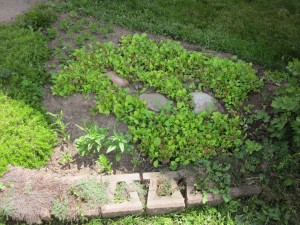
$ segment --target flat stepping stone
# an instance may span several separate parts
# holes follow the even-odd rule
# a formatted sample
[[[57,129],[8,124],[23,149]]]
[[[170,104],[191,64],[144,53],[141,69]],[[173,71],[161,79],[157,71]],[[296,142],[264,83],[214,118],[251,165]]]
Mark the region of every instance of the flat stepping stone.
[[[140,95],[140,98],[145,101],[146,101],[147,105],[147,108],[151,110],[156,112],[160,112],[163,108],[165,108],[168,102],[170,102],[164,95],[157,93],[152,93],[150,94],[144,94]]]
[[[197,114],[202,111],[206,110],[210,110],[215,111],[224,112],[223,108],[222,107],[215,98],[203,92],[193,92],[192,95],[192,102],[195,104],[194,111]]]

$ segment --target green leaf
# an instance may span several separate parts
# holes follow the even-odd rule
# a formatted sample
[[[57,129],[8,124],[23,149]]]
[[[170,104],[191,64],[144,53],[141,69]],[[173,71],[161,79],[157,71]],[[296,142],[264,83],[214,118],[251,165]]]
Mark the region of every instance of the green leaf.
[[[158,160],[156,160],[153,162],[153,165],[156,169],[158,166]]]
[[[124,143],[120,142],[119,145],[120,149],[123,154],[124,151]]]
[[[109,153],[115,150],[116,148],[116,146],[109,146],[109,147],[106,152],[107,153]]]
[[[154,140],[154,142],[153,142],[156,147],[158,147],[161,143],[161,139],[158,137],[157,136]]]
[[[120,154],[116,154],[116,161],[120,161],[121,159],[121,155]]]

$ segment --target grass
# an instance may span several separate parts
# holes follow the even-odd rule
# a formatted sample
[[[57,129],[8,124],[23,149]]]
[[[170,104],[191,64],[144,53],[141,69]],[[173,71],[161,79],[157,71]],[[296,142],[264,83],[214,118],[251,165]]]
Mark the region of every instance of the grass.
[[[165,215],[149,216],[127,216],[122,218],[110,219],[94,219],[85,224],[88,225],[97,225],[106,224],[115,225],[119,224],[126,225],[132,224],[145,225],[153,224],[158,225],[173,225],[186,224],[209,225],[231,225],[236,224],[240,225],[245,224],[249,225],[272,224],[289,224],[287,220],[290,216],[285,205],[275,205],[267,204],[255,197],[254,197],[246,201],[233,201],[228,204],[224,204],[216,207],[210,206],[205,206],[187,209],[180,213],[170,213]],[[295,221],[290,224],[296,224]]]
[[[94,208],[95,207],[101,207],[101,206],[109,201],[107,193],[107,184],[105,183],[101,183],[91,179],[87,180],[85,180],[74,186],[70,189],[71,194],[76,197],[80,198],[82,200],[89,203],[90,207]]]
[[[201,1],[189,0],[153,0],[141,1],[137,0],[123,1],[115,1],[105,0],[96,2],[92,0],[75,0],[64,3],[59,3],[59,7],[67,11],[74,10],[86,15],[91,15],[95,17],[112,21],[117,24],[135,30],[144,31],[150,33],[167,35],[173,38],[193,42],[199,44],[204,48],[212,49],[218,51],[224,51],[236,54],[240,57],[253,62],[270,67],[283,68],[286,62],[292,59],[290,57],[300,57],[300,31],[299,27],[300,17],[300,2],[296,0],[272,0],[268,1],[260,0],[251,1],[243,0],[205,0]]]

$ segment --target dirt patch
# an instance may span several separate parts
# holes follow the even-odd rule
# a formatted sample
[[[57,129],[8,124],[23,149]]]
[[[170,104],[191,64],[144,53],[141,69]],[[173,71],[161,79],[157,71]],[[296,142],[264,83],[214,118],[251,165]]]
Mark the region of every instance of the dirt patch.
[[[34,170],[29,170],[18,167],[16,167],[9,170],[1,180],[5,186],[9,186],[0,196],[0,208],[5,214],[10,216],[13,220],[20,221],[25,221],[30,224],[37,223],[41,223],[43,219],[46,221],[51,219],[50,210],[52,203],[59,195],[64,188],[62,184],[58,182],[52,177],[48,174],[42,173],[38,173]]]
[[[27,10],[28,10],[31,5],[38,2],[40,2],[43,0],[0,0],[0,22],[9,22],[13,20],[16,16],[23,13]]]
[[[57,114],[61,112],[63,113],[63,123],[68,124],[67,129],[67,133],[70,134],[70,141],[61,143],[56,146],[49,162],[45,167],[40,170],[50,171],[64,175],[68,174],[77,175],[98,174],[99,165],[95,162],[98,158],[98,154],[93,154],[83,157],[80,156],[73,144],[73,141],[83,135],[84,135],[84,131],[83,131],[75,125],[83,126],[83,121],[89,121],[101,127],[109,128],[108,136],[112,134],[115,129],[124,134],[128,132],[128,128],[126,124],[118,120],[112,115],[104,115],[97,113],[91,113],[91,108],[95,107],[95,96],[91,95],[75,94],[66,98],[58,96],[53,96],[51,92],[50,86],[45,86],[45,97],[44,95],[43,103],[47,111]],[[139,163],[135,166],[132,162],[133,154],[123,154],[120,161],[116,162],[114,152],[107,155],[108,159],[113,163],[113,168],[114,174],[143,171],[152,171],[154,170],[151,163],[145,158],[140,155],[136,145],[134,145],[134,156]],[[72,162],[67,165],[61,163],[64,153],[69,153],[72,157]]]

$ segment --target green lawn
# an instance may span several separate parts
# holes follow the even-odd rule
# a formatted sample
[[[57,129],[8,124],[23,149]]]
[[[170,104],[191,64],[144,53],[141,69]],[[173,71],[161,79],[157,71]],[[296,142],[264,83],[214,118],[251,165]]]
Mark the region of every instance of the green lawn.
[[[279,68],[284,68],[284,64],[293,57],[300,58],[300,1],[296,0],[210,0],[129,0],[126,1],[120,0],[111,1],[107,0],[98,1],[90,0],[74,0],[58,5],[68,11],[76,10],[87,15],[92,15],[99,18],[111,20],[115,23],[132,29],[151,33],[167,35],[173,38],[198,43],[203,47],[219,51],[231,52],[246,60],[267,66]]]

